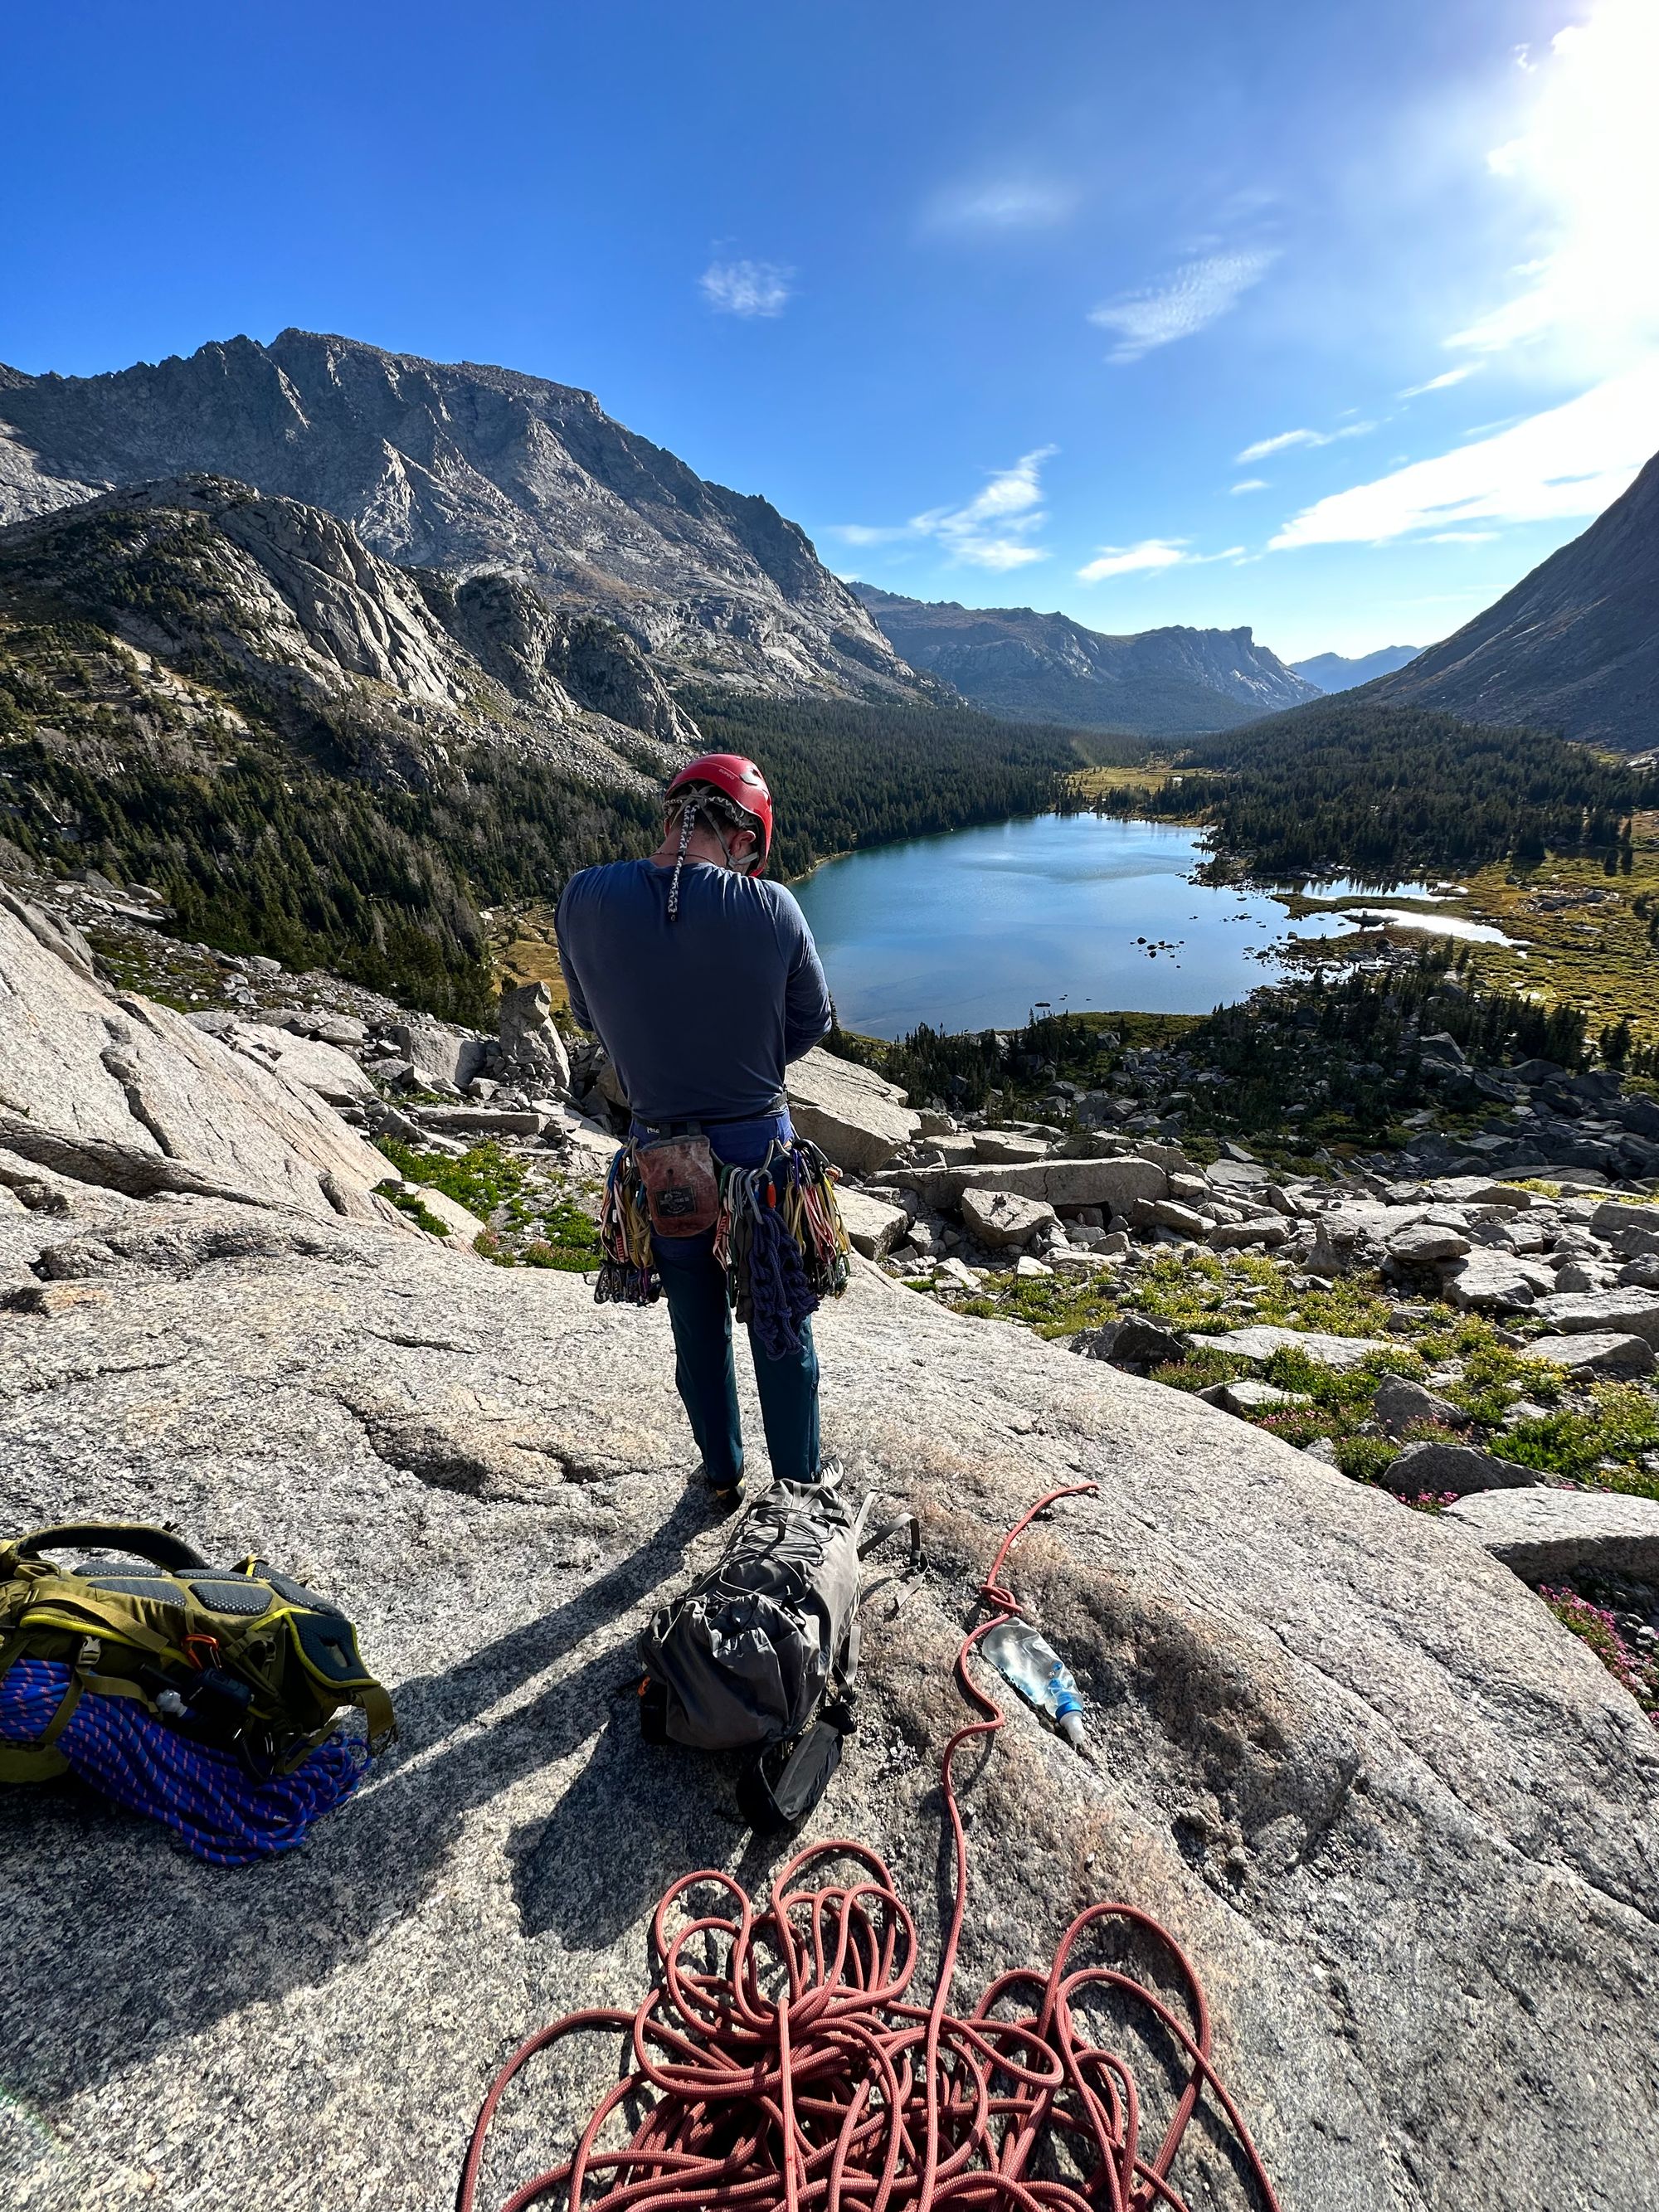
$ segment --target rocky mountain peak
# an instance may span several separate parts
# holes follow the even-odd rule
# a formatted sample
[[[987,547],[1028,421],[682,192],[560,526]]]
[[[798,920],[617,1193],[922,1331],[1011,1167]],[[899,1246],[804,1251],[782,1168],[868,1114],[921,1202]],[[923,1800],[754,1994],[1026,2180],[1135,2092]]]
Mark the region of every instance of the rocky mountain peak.
[[[854,596],[818,562],[806,535],[763,500],[706,482],[678,458],[607,416],[592,393],[492,365],[436,363],[337,335],[286,329],[267,346],[245,336],[205,344],[192,355],[85,379],[0,372],[0,521],[50,511],[116,485],[201,472],[226,477],[341,518],[383,559],[471,576],[486,570],[519,574],[544,598],[602,615],[660,661],[665,676],[696,675],[771,691],[927,696]]]

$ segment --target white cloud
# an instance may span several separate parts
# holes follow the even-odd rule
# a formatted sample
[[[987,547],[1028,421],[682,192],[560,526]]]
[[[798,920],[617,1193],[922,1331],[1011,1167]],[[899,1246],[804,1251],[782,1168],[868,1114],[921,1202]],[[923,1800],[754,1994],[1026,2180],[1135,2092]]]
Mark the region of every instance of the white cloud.
[[[1298,447],[1322,447],[1339,440],[1372,433],[1378,426],[1375,422],[1366,421],[1348,424],[1329,432],[1321,432],[1302,427],[1262,439],[1247,447],[1234,458],[1243,465],[1264,459],[1276,453]]]
[[[1401,399],[1411,399],[1431,392],[1455,386],[1477,372],[1480,364],[1470,362],[1455,366],[1419,384],[1405,389],[1397,395]]]
[[[744,259],[736,261],[711,263],[698,280],[705,298],[714,310],[745,318],[770,318],[779,315],[793,293],[789,280],[794,272],[786,266],[769,262]]]
[[[1443,532],[1468,522],[1510,523],[1595,516],[1626,489],[1659,438],[1659,355],[1640,368],[1605,381],[1575,399],[1444,454],[1407,465],[1372,482],[1322,499],[1291,519],[1270,543],[1277,550],[1331,543],[1378,543],[1419,531]]]
[[[1156,572],[1179,565],[1188,566],[1222,561],[1236,561],[1243,558],[1245,549],[1239,545],[1211,555],[1196,555],[1188,551],[1186,539],[1169,540],[1152,538],[1127,548],[1100,547],[1097,556],[1076,572],[1079,580],[1091,584],[1115,575]]]
[[[1058,448],[1045,446],[1023,456],[1011,467],[991,474],[983,489],[963,507],[933,508],[899,526],[831,525],[826,533],[854,545],[870,545],[906,539],[932,538],[955,561],[1002,572],[1048,559],[1047,550],[1028,542],[1047,519],[1041,504],[1040,470]]]
[[[1238,482],[1231,487],[1231,495],[1235,495],[1252,493],[1268,488],[1268,480],[1254,477]]]
[[[1076,194],[1069,189],[1029,179],[1003,179],[970,186],[957,186],[939,194],[930,204],[925,218],[927,228],[1005,232],[1053,227],[1066,219],[1076,206]]]
[[[1108,359],[1115,363],[1133,362],[1151,350],[1195,334],[1234,307],[1243,294],[1261,279],[1278,256],[1277,249],[1257,248],[1216,252],[1187,262],[1157,285],[1121,295],[1091,310],[1088,320],[1117,335],[1117,342]]]
[[[1557,33],[1546,57],[1516,56],[1528,76],[1528,106],[1520,131],[1486,155],[1488,170],[1526,197],[1533,208],[1532,256],[1510,272],[1516,289],[1447,342],[1477,355],[1541,345],[1554,368],[1568,363],[1591,375],[1606,377],[1659,343],[1659,253],[1655,251],[1654,212],[1659,206],[1659,135],[1652,122],[1653,88],[1659,80],[1659,11],[1651,0],[1597,0],[1584,19]]]
[[[1470,530],[1467,531],[1446,531],[1431,533],[1425,542],[1438,544],[1476,544],[1492,542],[1501,534],[1495,531]]]

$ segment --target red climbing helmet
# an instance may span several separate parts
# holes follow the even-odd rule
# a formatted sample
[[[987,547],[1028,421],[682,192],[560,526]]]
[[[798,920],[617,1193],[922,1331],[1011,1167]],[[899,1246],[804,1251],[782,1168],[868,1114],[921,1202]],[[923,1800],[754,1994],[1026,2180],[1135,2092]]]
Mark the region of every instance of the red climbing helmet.
[[[773,812],[769,791],[760,769],[752,760],[732,753],[714,753],[696,758],[678,772],[667,787],[669,801],[690,785],[702,784],[714,787],[759,824],[759,858],[752,872],[764,873],[772,836]]]

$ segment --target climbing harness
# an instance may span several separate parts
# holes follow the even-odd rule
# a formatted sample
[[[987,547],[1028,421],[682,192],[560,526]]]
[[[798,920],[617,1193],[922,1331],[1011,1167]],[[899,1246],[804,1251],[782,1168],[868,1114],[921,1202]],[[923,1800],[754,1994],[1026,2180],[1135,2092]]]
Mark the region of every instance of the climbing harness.
[[[975,1644],[1019,1607],[1000,1579],[1013,1543],[1037,1516],[1062,1498],[1093,1492],[1087,1483],[1050,1492],[1007,1533],[980,1594],[988,1615],[962,1639],[954,1673],[975,1715],[945,1745],[941,1774],[954,1844],[954,1899],[934,1992],[926,2005],[906,2000],[920,1960],[915,1924],[884,1863],[864,1845],[843,1839],[809,1846],[782,1868],[763,1912],[730,1874],[708,1869],[677,1881],[660,1900],[652,1924],[653,1987],[634,2012],[596,2008],[572,2014],[526,2039],[496,2075],[479,2113],[461,2175],[457,2212],[474,2212],[491,2122],[507,2089],[533,2055],[576,2033],[619,2033],[629,2040],[623,2075],[593,2109],[571,2156],[514,2190],[501,2212],[555,2201],[577,2212],[866,2212],[956,2206],[981,2212],[1186,2212],[1188,2202],[1170,2178],[1191,2118],[1206,2100],[1268,2212],[1279,2203],[1243,2118],[1212,2065],[1209,2011],[1198,1975],[1175,1938],[1138,1907],[1102,1902],[1073,1919],[1048,1967],[1000,1974],[966,2015],[948,2008],[967,1910],[967,1845],[952,1768],[959,1747],[1001,1729],[1005,1714],[968,1672]],[[1157,2148],[1141,2145],[1143,2102],[1127,2057],[1088,2039],[1086,2013],[1093,2004],[1138,2013],[1162,2047],[1178,2052],[1185,2082]],[[617,2148],[606,2124],[641,2109],[630,2137]],[[1153,1965],[1132,1972],[1125,1951]]]
[[[216,1570],[174,1534],[140,1524],[90,1522],[46,1528],[0,1548],[0,1783],[45,1780],[72,1771],[118,1802],[168,1825],[198,1856],[235,1864],[301,1842],[311,1822],[351,1792],[373,1753],[396,1734],[390,1697],[363,1666],[352,1624],[331,1603],[254,1556]],[[129,1555],[59,1567],[45,1553],[91,1546]],[[368,1741],[337,1733],[337,1715],[352,1705],[364,1713]]]
[[[833,1190],[837,1171],[811,1141],[798,1134],[773,1146],[757,1168],[720,1165],[713,1255],[726,1273],[728,1297],[739,1322],[752,1323],[769,1357],[778,1358],[799,1350],[802,1324],[826,1297],[839,1297],[849,1280],[851,1251]],[[596,1303],[652,1304],[662,1292],[652,1249],[652,1234],[694,1234],[664,1226],[655,1218],[651,1195],[652,1154],[668,1148],[639,1139],[620,1149],[608,1171],[599,1231],[605,1256],[595,1291]]]

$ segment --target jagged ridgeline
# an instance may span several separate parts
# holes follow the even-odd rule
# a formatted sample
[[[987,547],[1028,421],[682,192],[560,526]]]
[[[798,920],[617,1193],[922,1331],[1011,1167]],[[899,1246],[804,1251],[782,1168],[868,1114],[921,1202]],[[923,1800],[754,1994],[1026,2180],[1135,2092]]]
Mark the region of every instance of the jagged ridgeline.
[[[1537,728],[1486,728],[1438,712],[1338,696],[1189,744],[1182,763],[1223,773],[1202,788],[1201,808],[1222,848],[1265,872],[1291,876],[1340,864],[1354,874],[1386,882],[1425,868],[1461,870],[1499,860],[1537,861],[1547,850],[1598,850],[1615,864],[1630,841],[1632,813],[1656,803],[1656,778]],[[1194,785],[1169,783],[1146,802],[1149,812],[1189,817],[1194,805]]]
[[[0,531],[0,835],[37,862],[149,884],[175,908],[181,933],[236,952],[270,952],[294,968],[321,965],[454,1018],[482,1018],[491,991],[480,906],[554,896],[571,870],[653,842],[662,784],[700,735],[630,636],[592,608],[552,603],[517,577],[488,572],[462,578],[382,561],[334,516],[222,478],[191,477],[105,495]],[[709,743],[742,743],[776,775],[787,822],[780,860],[787,871],[865,838],[953,826],[1044,804],[1058,771],[1101,753],[1056,730],[1014,731],[964,710],[702,694]]]

